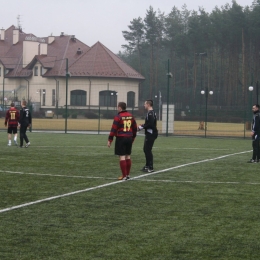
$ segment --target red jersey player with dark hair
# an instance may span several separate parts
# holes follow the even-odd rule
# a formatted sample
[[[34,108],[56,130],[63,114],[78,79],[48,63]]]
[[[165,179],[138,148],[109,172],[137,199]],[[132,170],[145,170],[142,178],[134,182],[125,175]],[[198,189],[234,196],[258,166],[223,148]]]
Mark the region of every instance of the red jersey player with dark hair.
[[[8,137],[8,146],[11,146],[11,140],[12,132],[14,135],[14,144],[17,145],[17,129],[19,118],[19,112],[15,107],[14,103],[11,103],[11,107],[10,108],[6,113],[5,121],[5,125],[6,127],[8,123],[8,131],[7,129]]]
[[[112,142],[114,137],[116,137],[115,150],[115,154],[119,156],[120,162],[120,166],[122,174],[117,180],[126,180],[130,178],[129,176],[132,162],[130,157],[132,149],[132,144],[136,136],[137,130],[137,125],[135,120],[132,114],[126,111],[126,103],[122,102],[118,102],[118,114],[114,118],[110,134],[109,134],[107,146],[110,148]]]

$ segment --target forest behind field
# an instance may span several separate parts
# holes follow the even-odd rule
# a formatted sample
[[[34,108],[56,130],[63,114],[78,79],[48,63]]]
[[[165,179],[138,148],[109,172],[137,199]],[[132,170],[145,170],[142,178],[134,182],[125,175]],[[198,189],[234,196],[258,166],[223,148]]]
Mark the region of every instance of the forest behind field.
[[[256,101],[256,84],[260,79],[260,0],[255,0],[251,6],[241,6],[234,1],[221,7],[216,7],[210,14],[201,8],[197,11],[189,11],[185,4],[180,10],[173,6],[168,13],[163,13],[158,10],[154,10],[152,6],[148,8],[145,17],[133,18],[126,30],[122,32],[126,42],[123,46],[125,50],[119,53],[120,57],[139,72],[146,78],[140,85],[140,101],[150,98],[155,99],[161,93],[163,102],[168,101],[175,104],[176,109],[192,108],[196,109],[204,103],[200,90],[213,91],[213,95],[208,98],[209,107],[218,109],[219,107],[236,108],[247,104],[251,94]],[[250,94],[248,89],[250,85],[254,86],[254,91]],[[168,79],[168,70],[173,75]]]

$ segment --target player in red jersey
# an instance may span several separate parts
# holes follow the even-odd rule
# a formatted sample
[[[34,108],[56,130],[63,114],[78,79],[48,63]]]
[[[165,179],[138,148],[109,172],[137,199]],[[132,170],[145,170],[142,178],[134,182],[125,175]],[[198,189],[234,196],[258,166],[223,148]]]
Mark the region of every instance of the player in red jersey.
[[[111,144],[115,135],[116,139],[115,148],[115,155],[118,155],[120,160],[120,167],[122,174],[117,180],[126,180],[130,178],[129,176],[132,162],[130,157],[132,149],[132,144],[136,136],[137,130],[137,125],[135,120],[132,114],[126,111],[126,103],[122,102],[118,102],[118,114],[114,118],[110,134],[109,135],[107,145],[110,149]]]
[[[19,112],[15,107],[14,103],[11,103],[11,107],[10,108],[6,113],[5,122],[5,126],[9,125],[8,126],[8,131],[7,129],[8,137],[8,146],[11,146],[11,142],[12,132],[14,136],[14,144],[17,145],[17,129],[19,118]]]

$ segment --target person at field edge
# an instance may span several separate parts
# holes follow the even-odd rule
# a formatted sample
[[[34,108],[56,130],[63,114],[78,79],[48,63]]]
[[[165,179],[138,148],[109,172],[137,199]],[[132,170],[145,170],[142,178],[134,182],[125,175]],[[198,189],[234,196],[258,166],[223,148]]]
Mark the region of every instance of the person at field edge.
[[[26,133],[27,129],[27,128],[31,126],[32,120],[31,114],[29,110],[26,106],[27,106],[27,102],[26,101],[22,101],[22,108],[20,111],[20,117],[18,126],[20,129],[20,146],[18,147],[22,148],[24,147],[23,145],[23,141],[24,139],[26,143],[25,148],[28,148],[30,145],[30,143]]]
[[[252,144],[253,150],[252,159],[249,160],[248,163],[258,163],[260,158],[260,143],[259,145],[260,139],[260,119],[259,104],[255,104],[252,108],[253,113],[252,126],[251,136],[252,138]]]
[[[145,137],[143,149],[144,153],[145,153],[146,163],[144,167],[141,170],[145,172],[152,172],[154,171],[153,164],[153,155],[152,150],[154,143],[155,139],[158,137],[157,122],[157,117],[155,112],[153,109],[153,101],[151,100],[146,100],[144,104],[144,106],[147,111],[147,113],[144,124],[138,126],[138,130],[146,129],[145,130]]]
[[[14,139],[14,144],[17,145],[17,129],[19,118],[19,111],[15,108],[15,104],[12,102],[9,110],[7,110],[5,118],[5,126],[9,125],[8,126],[7,132],[8,134],[8,146],[11,146],[11,139],[13,133]]]
[[[114,118],[110,133],[108,139],[107,146],[110,148],[112,142],[114,137],[116,137],[115,146],[115,155],[118,155],[119,157],[120,168],[123,175],[119,177],[118,180],[128,180],[130,177],[130,171],[132,163],[131,158],[132,144],[135,139],[137,131],[137,125],[135,120],[132,114],[126,111],[126,103],[122,102],[118,102],[118,114]]]

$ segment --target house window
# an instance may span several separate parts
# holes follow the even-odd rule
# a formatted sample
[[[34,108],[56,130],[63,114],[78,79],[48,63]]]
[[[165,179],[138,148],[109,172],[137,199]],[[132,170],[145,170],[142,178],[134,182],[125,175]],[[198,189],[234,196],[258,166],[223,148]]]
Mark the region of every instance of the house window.
[[[52,89],[52,106],[55,106],[56,101],[55,103],[56,97],[55,89]]]
[[[99,105],[102,106],[107,106],[116,107],[117,105],[117,92],[115,91],[111,91],[107,90],[105,91],[100,91],[99,94]]]
[[[135,106],[135,92],[131,91],[127,93],[127,107],[131,107],[134,108]]]
[[[40,76],[44,75],[44,74],[46,71],[42,65],[40,68]]]
[[[71,96],[70,105],[79,106],[86,106],[87,94],[87,92],[82,90],[74,90],[72,91],[71,92]]]
[[[38,66],[35,66],[34,69],[34,76],[38,76]]]
[[[43,98],[42,102],[42,106],[45,106],[46,104],[46,91],[44,88],[42,91],[42,98]]]

